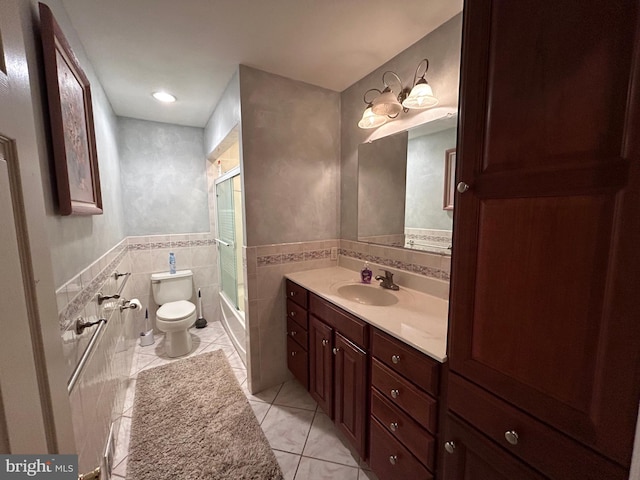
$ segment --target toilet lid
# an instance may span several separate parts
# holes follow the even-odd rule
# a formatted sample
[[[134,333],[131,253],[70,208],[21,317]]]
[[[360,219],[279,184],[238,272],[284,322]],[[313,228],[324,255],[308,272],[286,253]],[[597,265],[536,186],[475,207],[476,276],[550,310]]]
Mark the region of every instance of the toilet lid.
[[[161,306],[156,313],[157,316],[166,321],[177,321],[188,317],[194,313],[196,308],[194,304],[185,300],[179,300],[181,301],[170,302]]]

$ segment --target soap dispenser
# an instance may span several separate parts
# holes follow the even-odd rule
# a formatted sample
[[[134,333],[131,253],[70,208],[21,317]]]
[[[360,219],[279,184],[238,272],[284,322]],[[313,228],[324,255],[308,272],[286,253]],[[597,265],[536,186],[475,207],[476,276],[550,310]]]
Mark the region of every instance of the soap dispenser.
[[[361,279],[362,283],[369,284],[371,283],[372,276],[372,272],[369,267],[368,262],[365,262],[365,264],[361,271]]]

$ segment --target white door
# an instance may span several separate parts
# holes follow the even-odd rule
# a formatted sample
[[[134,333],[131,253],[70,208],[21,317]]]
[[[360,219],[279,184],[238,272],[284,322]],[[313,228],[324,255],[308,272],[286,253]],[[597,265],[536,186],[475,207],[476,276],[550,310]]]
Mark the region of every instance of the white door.
[[[68,397],[62,359],[62,352],[50,259],[46,237],[42,182],[40,177],[38,146],[23,34],[31,35],[31,1],[0,0],[0,329],[0,453],[75,453]]]

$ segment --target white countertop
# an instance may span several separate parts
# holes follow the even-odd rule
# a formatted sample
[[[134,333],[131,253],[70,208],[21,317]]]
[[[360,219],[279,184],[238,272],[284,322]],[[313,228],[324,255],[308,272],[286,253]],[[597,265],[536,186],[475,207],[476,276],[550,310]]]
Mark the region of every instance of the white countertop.
[[[285,277],[376,327],[410,345],[429,356],[441,362],[446,361],[446,351],[448,316],[448,301],[421,292],[400,287],[400,291],[384,290],[397,298],[399,303],[389,306],[381,306],[365,305],[345,298],[336,293],[339,287],[347,284],[360,283],[360,273],[340,267],[333,267],[286,274]],[[370,288],[380,288],[377,281],[373,280]]]

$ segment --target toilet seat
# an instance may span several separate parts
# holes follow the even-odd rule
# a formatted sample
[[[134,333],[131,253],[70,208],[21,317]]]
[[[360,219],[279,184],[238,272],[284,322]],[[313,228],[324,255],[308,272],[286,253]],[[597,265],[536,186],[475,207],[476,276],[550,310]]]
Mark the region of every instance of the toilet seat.
[[[157,318],[168,322],[179,321],[187,318],[194,314],[196,309],[194,304],[185,300],[178,300],[180,301],[170,302],[163,305],[157,310],[156,314]]]

